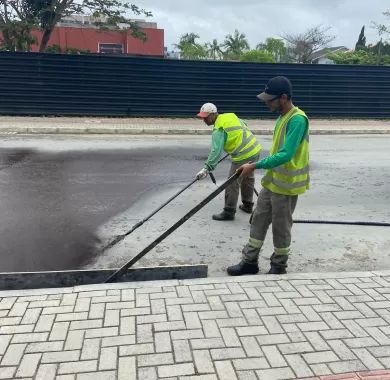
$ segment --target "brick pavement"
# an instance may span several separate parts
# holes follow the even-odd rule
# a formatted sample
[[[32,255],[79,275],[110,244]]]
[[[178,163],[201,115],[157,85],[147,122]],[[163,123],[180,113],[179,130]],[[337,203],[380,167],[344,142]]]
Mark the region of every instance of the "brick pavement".
[[[72,380],[139,379],[258,380],[309,378],[322,379],[360,379],[371,380],[390,379],[390,271],[377,272],[305,274],[291,274],[284,276],[249,276],[238,278],[221,277],[201,279],[95,285],[70,288],[0,292],[0,379]]]

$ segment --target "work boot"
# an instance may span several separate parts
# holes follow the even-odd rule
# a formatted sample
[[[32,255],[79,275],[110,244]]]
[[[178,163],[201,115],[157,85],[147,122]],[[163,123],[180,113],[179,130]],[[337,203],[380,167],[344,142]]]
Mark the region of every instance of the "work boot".
[[[284,266],[276,265],[271,263],[271,267],[269,271],[268,270],[268,274],[278,274],[276,275],[282,274],[286,274],[286,267]]]
[[[213,220],[222,221],[227,220],[232,221],[230,220],[234,220],[236,210],[232,208],[224,208],[224,210],[219,214],[214,214],[212,217]]]
[[[242,261],[236,265],[231,266],[227,268],[227,273],[231,276],[238,276],[248,274],[256,274],[259,272],[259,268],[257,263],[252,264],[246,263]]]
[[[243,204],[239,205],[239,208],[246,213],[251,214],[253,209],[253,203],[251,202],[243,202]]]

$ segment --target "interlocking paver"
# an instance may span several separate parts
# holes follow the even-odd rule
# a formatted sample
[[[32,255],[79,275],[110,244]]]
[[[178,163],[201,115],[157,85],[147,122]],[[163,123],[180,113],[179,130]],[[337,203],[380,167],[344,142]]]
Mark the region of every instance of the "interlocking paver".
[[[28,344],[28,345],[25,352],[28,353],[50,352],[54,351],[60,351],[62,350],[64,346],[64,342],[62,341],[57,341],[53,342],[46,342],[32,343]]]
[[[88,361],[78,361],[74,362],[60,363],[58,370],[58,374],[71,374],[75,373],[92,372],[97,370],[97,361],[95,360],[92,360]]]
[[[50,352],[43,353],[43,355],[41,361],[43,363],[55,363],[68,362],[75,361],[79,360],[80,354],[80,350],[72,350],[68,351]]]
[[[20,361],[22,360],[25,349],[27,345],[28,344],[10,344],[7,349],[4,355],[0,364],[2,366],[8,366],[19,365]]]
[[[101,339],[95,338],[97,339],[85,339],[83,343],[83,347],[81,353],[81,360],[97,359],[99,357],[100,343]]]
[[[77,380],[122,379],[209,380],[236,379],[243,380],[316,378],[335,379],[342,373],[345,379],[358,379],[357,371],[382,370],[390,367],[390,277],[370,272],[351,274],[295,274],[284,276],[248,276],[237,278],[219,278],[129,283],[83,286],[65,289],[48,289],[0,294],[0,378]],[[359,372],[360,378],[382,380],[387,373],[378,371],[370,377],[364,372]]]
[[[0,379],[9,379],[13,378],[13,376],[16,371],[16,367],[3,367],[5,368],[1,368],[0,377]]]
[[[50,332],[49,339],[50,341],[65,340],[67,335],[70,322],[59,322],[53,324]]]
[[[132,356],[136,355],[153,353],[155,352],[153,343],[144,343],[142,344],[137,344],[125,346],[120,346],[119,348],[119,352],[120,356]],[[171,349],[167,350],[165,351],[171,351]],[[157,350],[156,350],[156,352],[162,352]]]
[[[365,348],[362,348],[358,349],[354,349],[352,350],[353,352],[356,356],[368,369],[373,370],[384,369],[383,365]]]
[[[38,364],[41,358],[42,354],[38,353],[34,353],[36,354],[26,354],[24,355],[16,373],[16,377],[33,377],[37,369]]]
[[[236,374],[230,361],[216,361],[215,364],[217,373],[220,380],[236,380],[237,378]]]
[[[173,354],[173,353],[169,352],[171,353],[163,353],[153,354],[139,355],[137,358],[137,362],[138,366],[142,367],[143,366],[153,366],[166,364],[170,364],[174,363]]]
[[[24,343],[39,342],[46,341],[49,334],[48,332],[43,332],[45,333],[37,333],[19,334],[15,334],[12,340],[12,343]]]
[[[192,360],[192,356],[190,347],[189,342],[188,340],[175,340],[174,342],[173,340],[174,359],[176,363],[186,362],[190,362]]]
[[[193,353],[194,361],[196,372],[200,374],[205,373],[213,373],[214,371],[214,366],[212,361],[211,356],[208,350],[194,350]]]
[[[41,364],[38,369],[37,372],[35,379],[38,380],[54,380],[57,370],[57,365],[55,364]]]
[[[101,349],[99,361],[99,370],[105,370],[116,369],[118,357],[118,347],[102,347]],[[89,371],[93,371],[93,368],[92,370]]]

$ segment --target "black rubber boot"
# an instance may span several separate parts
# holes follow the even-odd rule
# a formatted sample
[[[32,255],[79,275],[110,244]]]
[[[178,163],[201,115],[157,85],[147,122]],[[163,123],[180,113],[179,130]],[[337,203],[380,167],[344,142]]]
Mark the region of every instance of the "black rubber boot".
[[[213,220],[222,221],[229,221],[234,220],[236,210],[232,208],[224,208],[224,210],[219,214],[214,214],[212,217]]]
[[[239,276],[247,274],[256,274],[259,272],[259,268],[257,262],[256,264],[252,264],[246,263],[242,260],[239,264],[231,266],[227,268],[227,273],[231,276]]]
[[[287,267],[288,255],[277,255],[276,256],[275,251],[270,258],[270,263],[271,267],[269,271],[268,270],[268,274],[285,274],[287,273],[286,269]]]
[[[243,202],[243,204],[239,205],[239,208],[243,211],[249,214],[251,214],[253,209],[253,203],[249,202]]]
[[[268,274],[278,274],[276,275],[282,274],[287,274],[286,267],[281,266],[273,264],[271,264],[271,267],[269,271],[268,270]]]

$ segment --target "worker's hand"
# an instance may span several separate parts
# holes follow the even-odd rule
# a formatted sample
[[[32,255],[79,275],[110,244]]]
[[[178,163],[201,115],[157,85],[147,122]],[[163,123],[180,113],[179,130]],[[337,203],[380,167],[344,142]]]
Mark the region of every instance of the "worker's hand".
[[[238,167],[237,172],[241,172],[240,177],[246,177],[250,175],[256,168],[256,164],[252,162],[250,162],[243,165],[239,168]]]
[[[207,177],[208,173],[208,170],[206,168],[203,168],[197,173],[196,178],[199,180],[201,180]]]

